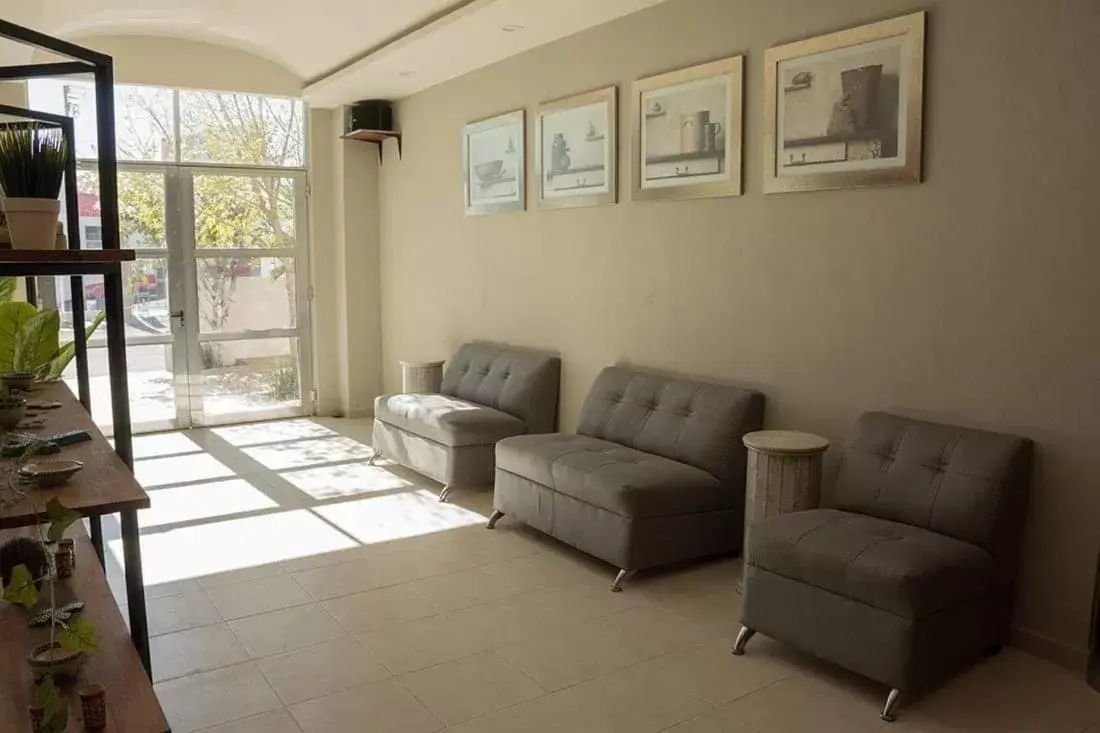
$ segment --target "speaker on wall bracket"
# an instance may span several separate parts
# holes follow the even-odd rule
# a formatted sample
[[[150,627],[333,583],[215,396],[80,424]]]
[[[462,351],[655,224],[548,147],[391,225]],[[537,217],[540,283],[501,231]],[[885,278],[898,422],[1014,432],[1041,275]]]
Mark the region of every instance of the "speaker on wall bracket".
[[[345,120],[344,125],[345,133],[341,138],[358,140],[375,143],[378,147],[380,165],[383,160],[383,142],[388,139],[397,139],[399,160],[402,156],[402,134],[395,129],[392,103],[386,100],[364,100],[345,107]]]

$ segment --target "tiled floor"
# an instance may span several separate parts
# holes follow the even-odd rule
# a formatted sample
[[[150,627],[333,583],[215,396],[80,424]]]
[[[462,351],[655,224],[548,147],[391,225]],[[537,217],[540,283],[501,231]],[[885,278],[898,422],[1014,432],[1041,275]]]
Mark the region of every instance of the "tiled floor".
[[[391,465],[369,466],[363,421],[292,421],[144,437],[137,440],[137,473],[152,492],[154,507],[141,517],[156,688],[175,733],[427,733],[444,730],[454,733],[658,733],[886,733],[1010,732],[1014,733],[1100,733],[1100,697],[1068,672],[1011,649],[903,710],[899,722],[885,725],[877,717],[885,690],[757,636],[743,658],[728,655],[740,603],[734,588],[740,561],[711,562],[635,578],[620,595],[607,591],[614,570],[504,519],[492,533],[482,528],[492,503],[489,490],[459,492],[447,506],[435,502],[437,486]],[[108,526],[112,583],[124,604],[116,527]]]

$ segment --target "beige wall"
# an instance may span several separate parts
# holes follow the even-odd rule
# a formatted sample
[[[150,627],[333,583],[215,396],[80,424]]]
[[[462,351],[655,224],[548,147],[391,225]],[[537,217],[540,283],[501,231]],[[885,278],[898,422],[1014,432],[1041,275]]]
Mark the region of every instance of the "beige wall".
[[[927,0],[930,15],[925,131],[926,181],[922,186],[763,196],[763,50],[772,45],[913,10],[911,0],[670,0],[665,4],[420,93],[399,104],[398,119],[405,136],[405,159],[382,168],[381,243],[385,388],[399,389],[398,358],[446,358],[464,339],[479,338],[560,350],[564,357],[562,428],[574,429],[583,397],[600,367],[620,360],[755,385],[768,395],[768,426],[807,429],[843,441],[861,410],[883,409],[1032,436],[1040,446],[1016,626],[1062,645],[1047,651],[1084,653],[1100,525],[1100,346],[1095,319],[1100,312],[1099,169],[1091,142],[1100,104],[1100,46],[1094,43],[1100,4],[1085,0]],[[460,133],[465,122],[610,84],[620,84],[626,101],[634,78],[742,52],[746,54],[746,194],[743,198],[660,204],[622,204],[605,208],[465,218],[462,208]],[[621,188],[629,198],[628,110],[622,105]]]

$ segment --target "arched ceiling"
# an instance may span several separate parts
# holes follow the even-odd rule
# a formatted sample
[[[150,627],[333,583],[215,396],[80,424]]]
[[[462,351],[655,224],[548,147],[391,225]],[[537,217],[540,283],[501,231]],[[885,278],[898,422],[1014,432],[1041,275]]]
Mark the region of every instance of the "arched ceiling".
[[[528,49],[658,3],[663,0],[37,0],[0,0],[0,17],[67,39],[127,35],[176,37],[238,48],[279,64],[302,80],[305,98],[324,107],[367,97],[401,97]],[[10,43],[0,51],[0,64],[27,60],[26,52]],[[522,26],[520,31],[506,32],[503,27]]]

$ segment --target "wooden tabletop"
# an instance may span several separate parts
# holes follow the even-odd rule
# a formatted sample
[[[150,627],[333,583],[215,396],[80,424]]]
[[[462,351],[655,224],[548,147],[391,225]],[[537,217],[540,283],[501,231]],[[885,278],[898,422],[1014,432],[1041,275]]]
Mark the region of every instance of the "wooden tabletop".
[[[826,438],[808,433],[778,430],[752,432],[743,437],[743,444],[750,449],[766,453],[789,454],[808,454],[821,453],[828,449],[830,442]]]
[[[149,508],[150,500],[129,469],[117,455],[79,402],[63,382],[39,387],[24,396],[30,399],[61,402],[61,408],[45,411],[46,426],[26,433],[42,437],[78,429],[85,430],[93,437],[91,441],[63,447],[58,454],[42,456],[43,459],[62,458],[82,461],[86,466],[64,485],[49,490],[26,486],[26,497],[13,506],[0,511],[0,530],[26,526],[35,523],[35,509],[41,513],[50,499],[56,497],[66,506],[88,516],[111,514],[127,508]],[[10,471],[10,461],[4,459],[0,464],[0,492],[6,493]]]
[[[89,656],[75,683],[61,689],[70,699],[69,733],[83,731],[80,702],[75,690],[86,684],[100,684],[105,688],[109,722],[104,733],[169,733],[169,726],[131,640],[130,635],[82,524],[78,522],[66,535],[76,540],[76,567],[72,578],[57,581],[57,606],[76,600],[86,603],[82,616],[94,624],[100,649],[96,655]],[[34,685],[30,668],[24,658],[34,647],[49,641],[48,627],[28,628],[29,613],[21,607],[0,605],[0,731],[7,733],[31,733],[27,706],[33,698]],[[0,543],[19,534],[29,536],[34,530],[25,528],[0,533]]]

